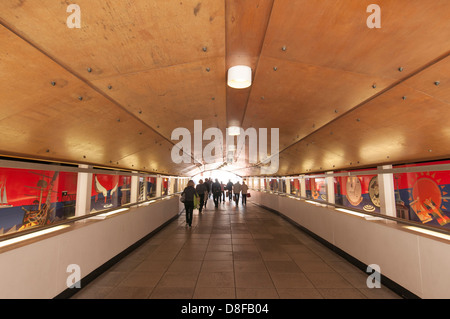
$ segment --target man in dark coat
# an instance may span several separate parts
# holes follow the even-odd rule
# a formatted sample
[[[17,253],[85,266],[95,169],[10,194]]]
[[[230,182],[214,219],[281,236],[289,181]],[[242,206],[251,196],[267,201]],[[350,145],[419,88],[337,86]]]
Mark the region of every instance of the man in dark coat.
[[[221,196],[221,186],[217,179],[214,180],[216,181],[212,184],[211,189],[213,194],[213,198],[216,209],[218,206],[219,197]]]
[[[233,184],[231,181],[230,179],[226,186],[227,187],[229,200],[230,201],[232,200],[232,196]]]

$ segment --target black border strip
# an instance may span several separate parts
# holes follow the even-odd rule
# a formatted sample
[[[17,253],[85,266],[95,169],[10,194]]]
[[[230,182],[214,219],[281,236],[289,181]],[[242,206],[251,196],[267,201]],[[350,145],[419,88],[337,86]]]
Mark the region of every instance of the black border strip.
[[[319,242],[323,245],[339,255],[362,271],[366,274],[366,270],[368,266],[362,262],[336,246],[311,231],[283,214],[276,210],[260,204],[254,202],[252,203],[267,210],[273,213],[278,215],[309,235],[311,237]],[[382,274],[380,274],[382,284],[404,299],[421,299],[421,298]]]
[[[179,218],[182,212],[180,212],[168,220],[151,232],[115,256],[103,264],[81,279],[78,283],[74,284],[74,286],[79,283],[81,288],[67,288],[59,294],[52,299],[69,299],[77,293],[79,292],[91,282],[101,275],[118,262],[124,258],[152,237],[162,229],[169,224]]]

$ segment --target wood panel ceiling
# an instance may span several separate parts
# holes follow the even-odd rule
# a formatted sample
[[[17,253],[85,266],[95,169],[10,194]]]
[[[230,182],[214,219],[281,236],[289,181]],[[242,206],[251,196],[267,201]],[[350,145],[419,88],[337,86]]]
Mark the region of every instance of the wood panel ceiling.
[[[190,175],[200,170],[195,163],[175,164],[171,158],[171,150],[177,142],[170,139],[174,128],[184,127],[193,132],[194,120],[202,120],[203,128],[216,127],[224,131],[229,126],[264,128],[279,128],[279,169],[276,176],[447,158],[450,154],[450,2],[446,0],[381,0],[375,1],[381,9],[381,28],[371,29],[366,25],[368,0],[263,0],[247,1],[231,0],[187,1],[145,0],[63,1],[1,0],[0,6],[0,155],[76,163],[174,175]],[[253,83],[250,88],[239,90],[226,87],[227,69],[236,64],[250,65],[253,72]],[[78,4],[81,10],[81,28],[68,29],[66,22],[68,17],[67,6],[72,3]],[[259,168],[246,162],[224,167],[241,175],[260,175]],[[210,167],[221,166],[226,159],[225,155]]]

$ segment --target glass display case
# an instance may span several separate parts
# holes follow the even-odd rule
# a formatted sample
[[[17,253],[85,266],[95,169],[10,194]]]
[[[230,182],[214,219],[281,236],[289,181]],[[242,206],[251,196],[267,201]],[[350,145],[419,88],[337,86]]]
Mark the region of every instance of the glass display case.
[[[39,170],[8,168],[0,168],[0,235],[28,229],[34,227],[48,225],[75,215],[75,211],[77,187],[77,173],[46,170]]]
[[[127,176],[106,174],[93,174],[91,197],[91,212],[94,212],[102,210],[121,206],[130,202],[131,176]]]
[[[359,209],[368,212],[380,212],[380,199],[378,179],[377,174],[370,174],[370,170],[361,170],[361,172],[367,172],[369,175],[364,174],[347,176],[339,176],[335,177],[335,203],[346,207]]]
[[[427,169],[415,171],[410,173],[398,173],[394,174],[395,197],[396,203],[397,217],[407,219],[428,225],[450,228],[450,172],[447,170],[436,170],[428,168]],[[450,161],[441,161],[437,162],[396,166],[396,168],[420,168],[426,166],[436,166],[442,164],[450,164]]]

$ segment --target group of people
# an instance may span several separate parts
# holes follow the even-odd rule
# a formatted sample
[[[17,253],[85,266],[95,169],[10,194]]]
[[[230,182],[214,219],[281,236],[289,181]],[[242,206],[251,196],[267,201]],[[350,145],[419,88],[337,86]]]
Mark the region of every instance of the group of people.
[[[198,207],[200,214],[206,206],[208,199],[212,196],[216,209],[222,201],[225,203],[225,191],[230,202],[233,199],[238,207],[239,203],[240,195],[242,192],[242,205],[246,205],[246,202],[248,194],[248,187],[244,181],[240,185],[239,181],[233,184],[230,179],[226,185],[216,179],[213,183],[212,179],[205,178],[204,182],[201,178],[196,186],[193,180],[188,181],[187,187],[183,190],[182,195],[184,197],[184,201],[186,216],[186,224],[191,228],[193,211],[195,207],[194,202],[196,195],[199,199],[199,203]],[[234,193],[234,200],[233,198]]]

